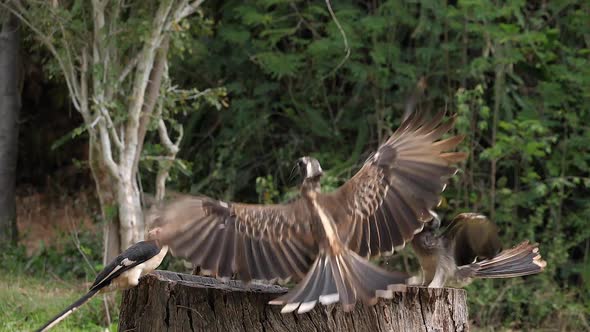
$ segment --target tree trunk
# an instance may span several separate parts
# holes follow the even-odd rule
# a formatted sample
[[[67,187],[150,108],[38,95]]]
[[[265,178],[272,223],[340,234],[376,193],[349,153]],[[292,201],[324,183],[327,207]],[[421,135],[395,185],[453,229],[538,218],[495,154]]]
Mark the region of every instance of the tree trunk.
[[[158,271],[141,279],[140,284],[134,288],[124,292],[121,306],[119,331],[306,331],[469,331],[465,291],[460,289],[434,289],[411,287],[404,293],[396,293],[392,300],[381,300],[373,307],[358,304],[353,312],[345,313],[339,304],[327,306],[319,305],[307,314],[281,314],[279,306],[267,305],[268,301],[284,293],[286,289],[279,286],[260,284],[244,284],[238,281],[221,282],[216,279],[163,271]]]
[[[11,15],[5,15],[3,20],[0,16],[0,127],[0,245],[9,243],[16,244],[17,239],[15,195],[15,185],[17,156],[18,128],[18,116],[21,105],[20,94],[20,48],[20,35],[17,20]]]
[[[103,263],[105,266],[117,256],[121,253],[121,249],[119,231],[119,226],[117,210],[116,194],[114,190],[115,186],[115,182],[108,170],[102,158],[102,154],[99,143],[97,141],[97,137],[91,134],[89,142],[89,163],[93,178],[95,182],[97,195],[99,200],[103,222],[103,236],[104,244]]]
[[[135,243],[144,239],[144,232],[143,213],[141,205],[141,198],[139,189],[136,180],[129,175],[121,178],[117,184],[117,190],[118,196],[117,198],[119,210],[120,234],[121,251],[126,249]],[[134,173],[132,171],[128,170],[128,174]]]

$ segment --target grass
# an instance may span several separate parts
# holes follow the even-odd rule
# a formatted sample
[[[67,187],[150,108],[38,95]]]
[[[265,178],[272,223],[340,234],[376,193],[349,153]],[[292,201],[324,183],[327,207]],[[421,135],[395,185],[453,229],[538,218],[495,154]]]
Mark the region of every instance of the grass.
[[[48,276],[44,277],[28,276],[20,274],[16,275],[9,273],[0,273],[0,331],[31,331],[37,329],[62,310],[87,292],[87,285],[82,282],[74,280],[62,281]],[[105,314],[102,295],[98,295],[57,325],[52,331],[104,331]],[[111,316],[115,321],[118,317],[115,309],[111,308]],[[110,327],[110,331],[116,331],[118,322],[114,321]]]

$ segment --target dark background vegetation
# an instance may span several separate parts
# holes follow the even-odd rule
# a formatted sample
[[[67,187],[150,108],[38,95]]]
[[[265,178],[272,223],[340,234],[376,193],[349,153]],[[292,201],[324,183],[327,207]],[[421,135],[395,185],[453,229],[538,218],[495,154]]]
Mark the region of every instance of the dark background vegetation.
[[[322,1],[255,0],[251,1],[213,1],[205,4],[201,19],[182,25],[172,42],[171,76],[176,85],[201,87],[222,86],[228,90],[228,106],[218,109],[203,103],[197,112],[188,111],[197,106],[188,101],[176,104],[185,135],[179,157],[185,162],[173,169],[171,189],[182,192],[201,193],[225,199],[252,202],[280,202],[294,195],[297,182],[290,174],[295,158],[310,154],[319,159],[327,173],[323,185],[328,190],[339,185],[355,172],[366,156],[399,124],[407,105],[422,111],[433,112],[445,109],[459,117],[455,131],[468,136],[460,148],[471,155],[445,192],[440,214],[450,217],[459,212],[475,211],[489,215],[498,224],[506,247],[527,239],[538,243],[548,264],[546,271],[538,276],[508,280],[478,281],[467,288],[473,326],[492,328],[566,330],[589,330],[590,290],[590,4],[585,1],[522,1],[500,2],[480,1],[341,1],[332,4],[350,47],[350,57],[346,58],[342,35]],[[25,37],[25,82],[18,165],[19,218],[25,214],[32,195],[43,196],[39,204],[73,208],[64,218],[89,221],[77,224],[78,238],[70,231],[50,233],[61,240],[59,246],[35,246],[36,239],[27,242],[36,250],[21,248],[4,256],[20,274],[52,274],[59,278],[93,279],[102,253],[94,199],[82,200],[80,192],[93,191],[85,164],[85,139],[59,140],[79,123],[78,114],[69,108],[67,91],[61,79],[43,74],[49,56]],[[409,248],[388,263],[395,268],[417,270]],[[145,179],[152,175],[148,164],[140,169]],[[39,217],[39,223],[64,223]],[[144,181],[144,191],[152,191],[151,182]],[[49,148],[55,141],[62,142],[54,149]],[[81,264],[83,252],[89,263]]]

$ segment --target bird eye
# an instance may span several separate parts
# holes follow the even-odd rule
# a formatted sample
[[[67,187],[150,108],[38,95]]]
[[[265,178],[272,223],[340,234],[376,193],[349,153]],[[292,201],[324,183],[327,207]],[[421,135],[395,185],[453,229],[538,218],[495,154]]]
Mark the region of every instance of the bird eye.
[[[303,160],[301,159],[300,158],[297,162],[297,166],[299,167],[303,167],[305,164]]]

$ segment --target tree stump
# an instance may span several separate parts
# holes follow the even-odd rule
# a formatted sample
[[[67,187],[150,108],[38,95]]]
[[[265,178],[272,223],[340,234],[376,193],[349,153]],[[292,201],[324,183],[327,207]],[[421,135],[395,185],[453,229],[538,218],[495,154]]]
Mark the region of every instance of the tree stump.
[[[124,292],[120,314],[119,331],[291,331],[377,331],[469,331],[465,290],[458,289],[432,289],[417,287],[409,287],[405,293],[395,293],[393,300],[382,299],[374,306],[365,306],[359,302],[353,312],[345,313],[339,303],[327,306],[318,305],[311,311],[305,314],[280,314],[281,307],[268,305],[268,301],[283,294],[287,289],[279,286],[254,283],[247,284],[237,281],[224,282],[211,278],[164,271],[158,271],[142,278],[138,286]]]

